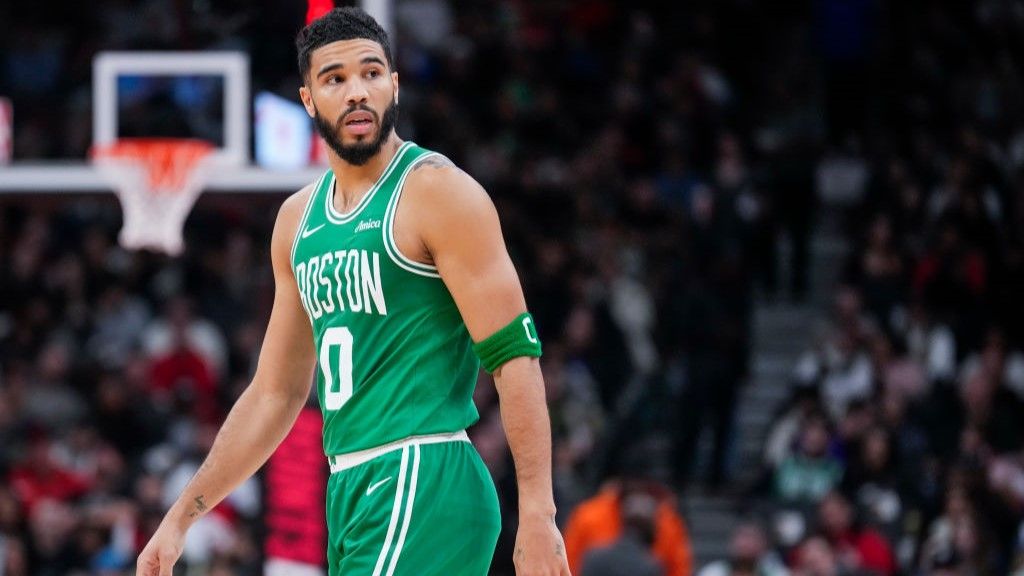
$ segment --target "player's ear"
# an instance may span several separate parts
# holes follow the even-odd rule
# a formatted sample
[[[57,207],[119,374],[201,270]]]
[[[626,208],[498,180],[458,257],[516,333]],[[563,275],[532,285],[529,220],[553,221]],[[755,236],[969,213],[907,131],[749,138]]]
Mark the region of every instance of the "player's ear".
[[[398,103],[399,89],[399,80],[398,71],[391,72],[391,76],[394,88],[394,100],[396,104]]]
[[[299,88],[299,94],[303,105],[306,110],[308,115],[313,119],[316,115],[316,109],[312,99],[311,91],[308,86],[304,85]]]

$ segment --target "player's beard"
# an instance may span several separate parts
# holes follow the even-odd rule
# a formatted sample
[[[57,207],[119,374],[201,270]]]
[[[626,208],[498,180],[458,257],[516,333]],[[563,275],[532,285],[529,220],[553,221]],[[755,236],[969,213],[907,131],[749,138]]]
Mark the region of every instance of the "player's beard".
[[[384,112],[383,117],[378,116],[376,112],[364,104],[351,107],[341,114],[337,122],[333,124],[327,121],[317,110],[314,120],[317,131],[333,151],[347,163],[357,166],[363,165],[379,153],[394,127],[397,120],[397,103],[394,98]],[[344,129],[343,120],[347,114],[357,110],[369,111],[373,115],[379,126],[378,133],[373,140],[346,145],[341,141],[340,132]]]

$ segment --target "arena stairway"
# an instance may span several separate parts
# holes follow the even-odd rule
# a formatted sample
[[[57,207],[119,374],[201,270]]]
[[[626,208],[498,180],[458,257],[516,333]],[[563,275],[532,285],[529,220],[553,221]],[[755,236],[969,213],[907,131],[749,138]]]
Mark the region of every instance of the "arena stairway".
[[[690,532],[695,560],[695,570],[714,560],[726,557],[731,532],[740,520],[738,492],[755,480],[759,474],[763,444],[774,419],[789,397],[792,371],[798,358],[811,344],[814,326],[824,319],[841,265],[848,250],[846,241],[832,231],[837,230],[833,220],[827,216],[819,219],[812,241],[810,289],[807,301],[798,304],[763,298],[757,299],[752,321],[753,335],[751,369],[748,380],[740,394],[731,457],[732,487],[716,494],[710,494],[698,487],[689,490],[682,498],[682,511]],[[702,474],[709,460],[711,444],[709,434],[703,434],[698,449],[698,474]],[[788,251],[784,242],[782,253],[779,279],[788,278]]]

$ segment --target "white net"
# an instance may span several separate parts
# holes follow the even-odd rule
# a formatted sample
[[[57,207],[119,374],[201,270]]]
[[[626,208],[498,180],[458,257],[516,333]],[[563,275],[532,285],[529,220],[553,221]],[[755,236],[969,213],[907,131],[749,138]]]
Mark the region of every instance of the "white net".
[[[111,183],[120,201],[123,213],[123,225],[119,235],[120,244],[128,249],[149,249],[175,256],[184,251],[183,226],[195,202],[202,191],[208,175],[216,163],[212,145],[206,142],[191,140],[147,139],[143,140],[120,140],[116,144],[94,150],[93,162],[100,174]]]

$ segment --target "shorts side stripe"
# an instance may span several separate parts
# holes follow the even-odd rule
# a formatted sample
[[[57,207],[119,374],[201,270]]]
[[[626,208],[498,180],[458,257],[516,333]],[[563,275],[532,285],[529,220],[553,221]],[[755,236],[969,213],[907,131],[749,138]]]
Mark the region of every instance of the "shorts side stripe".
[[[407,446],[402,448],[402,454],[399,474],[391,517],[383,546],[374,569],[373,576],[380,576],[382,570],[392,544],[402,507],[406,475],[407,475],[406,469],[408,463],[409,449]]]
[[[395,570],[398,559],[402,551],[411,520],[416,493],[420,455],[420,445],[413,445],[413,456],[412,473],[408,495],[402,526],[395,548],[394,552],[390,560],[386,576],[392,576]]]

